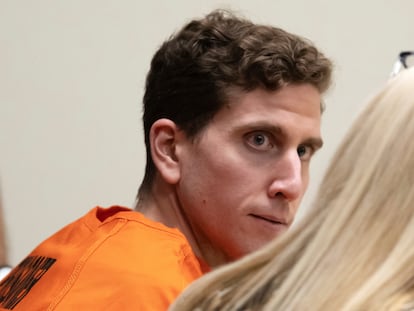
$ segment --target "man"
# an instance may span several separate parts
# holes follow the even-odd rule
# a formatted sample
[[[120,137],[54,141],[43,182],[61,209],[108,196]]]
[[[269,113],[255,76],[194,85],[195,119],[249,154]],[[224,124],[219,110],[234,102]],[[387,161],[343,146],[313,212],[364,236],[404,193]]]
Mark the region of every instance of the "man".
[[[274,27],[257,25],[224,12],[216,11],[202,19],[191,21],[161,46],[154,56],[146,84],[143,119],[147,152],[147,164],[144,179],[139,190],[136,211],[120,207],[97,208],[40,244],[0,285],[0,306],[15,310],[72,310],[78,308],[85,310],[164,310],[189,283],[214,267],[236,259],[257,249],[286,230],[290,226],[308,183],[309,163],[313,153],[323,145],[320,133],[321,95],[330,84],[331,64],[312,44],[301,38]]]

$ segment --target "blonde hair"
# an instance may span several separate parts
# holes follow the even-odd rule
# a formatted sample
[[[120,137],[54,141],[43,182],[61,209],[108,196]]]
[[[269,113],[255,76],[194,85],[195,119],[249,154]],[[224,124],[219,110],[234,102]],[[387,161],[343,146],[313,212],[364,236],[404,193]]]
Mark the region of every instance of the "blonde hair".
[[[407,310],[414,307],[414,105],[414,69],[408,69],[388,82],[378,94],[370,100],[353,125],[337,150],[326,173],[310,214],[288,233],[254,253],[214,271],[194,282],[177,300],[171,307],[170,311],[203,310],[299,310],[340,310],[344,311],[357,310]]]

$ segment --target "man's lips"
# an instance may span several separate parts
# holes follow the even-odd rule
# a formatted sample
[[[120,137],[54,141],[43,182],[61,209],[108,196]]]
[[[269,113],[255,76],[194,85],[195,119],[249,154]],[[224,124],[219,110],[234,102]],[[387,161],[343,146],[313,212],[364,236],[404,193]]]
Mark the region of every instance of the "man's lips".
[[[278,224],[286,226],[288,226],[288,222],[284,219],[276,217],[272,215],[263,215],[253,214],[249,214],[249,216],[273,223],[274,224]]]

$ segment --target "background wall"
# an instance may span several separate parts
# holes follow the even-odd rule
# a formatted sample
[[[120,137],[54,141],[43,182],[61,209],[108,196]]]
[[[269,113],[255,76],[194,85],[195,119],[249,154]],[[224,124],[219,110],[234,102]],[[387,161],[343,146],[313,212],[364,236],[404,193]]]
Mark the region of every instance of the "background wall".
[[[414,10],[414,1],[406,0],[325,1],[321,0],[261,0],[207,1],[179,0],[174,1],[92,0],[55,1],[51,0],[0,0],[0,173],[2,196],[7,228],[11,263],[16,264],[40,241],[67,223],[77,218],[96,205],[108,206],[114,204],[133,206],[136,192],[143,173],[145,156],[140,118],[144,81],[152,55],[160,43],[192,17],[200,17],[215,8],[222,7],[236,10],[256,22],[272,24],[312,39],[336,64],[336,83],[326,98],[327,106],[323,121],[325,145],[313,162],[312,183],[304,202],[303,212],[315,195],[315,191],[334,149],[362,104],[387,78],[399,51],[405,49],[414,49],[414,31],[411,14]]]

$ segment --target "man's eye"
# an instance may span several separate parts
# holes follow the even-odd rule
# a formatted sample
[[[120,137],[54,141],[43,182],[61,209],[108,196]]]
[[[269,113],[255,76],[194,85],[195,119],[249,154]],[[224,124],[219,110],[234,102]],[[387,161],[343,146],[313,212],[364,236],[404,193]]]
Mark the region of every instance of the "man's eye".
[[[266,138],[265,136],[261,134],[257,134],[257,135],[252,136],[253,143],[257,145],[262,145],[266,142]]]
[[[310,160],[310,159],[314,152],[313,148],[310,146],[304,145],[300,145],[297,149],[298,156],[303,160]]]
[[[247,135],[247,143],[251,146],[257,149],[266,150],[271,149],[273,146],[270,139],[268,135],[262,132],[255,132]]]

